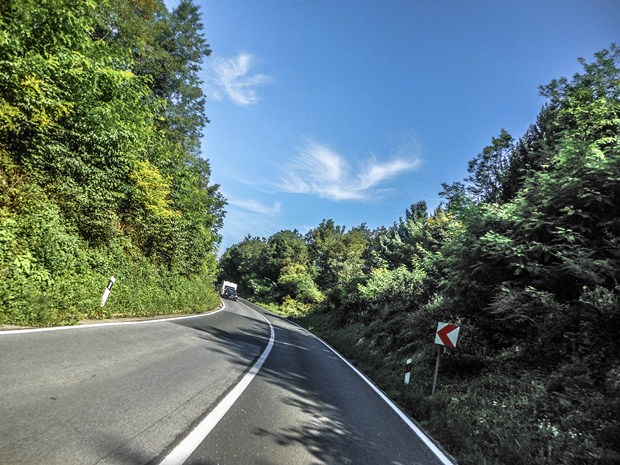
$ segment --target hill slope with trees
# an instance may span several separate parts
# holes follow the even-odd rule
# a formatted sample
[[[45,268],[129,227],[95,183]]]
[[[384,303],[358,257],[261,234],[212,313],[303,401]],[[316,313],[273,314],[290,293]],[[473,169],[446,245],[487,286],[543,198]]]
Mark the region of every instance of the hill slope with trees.
[[[540,89],[548,101],[526,133],[517,141],[504,130],[468,164],[469,176],[462,182],[442,185],[445,204],[429,214],[425,202],[414,203],[394,225],[372,231],[363,225],[349,230],[327,219],[303,236],[296,231],[281,231],[267,239],[250,237],[226,250],[220,261],[222,276],[239,281],[241,295],[285,313],[325,338],[371,377],[464,464],[620,464],[620,343],[620,282],[620,50],[614,45],[596,54],[592,63],[581,60],[584,70],[569,79],[561,78]],[[430,396],[435,358],[434,333],[439,320],[460,324],[459,347],[442,356],[439,391]],[[413,358],[412,385],[403,385],[405,359]]]
[[[217,185],[210,183],[210,164],[199,157],[199,141],[206,118],[198,73],[201,63],[211,52],[204,39],[197,7],[190,0],[184,0],[170,13],[161,0],[85,0],[5,0],[0,5],[0,324],[41,325],[71,324],[85,318],[127,315],[137,316],[211,309],[218,303],[213,287],[217,266],[215,254],[226,205]],[[101,308],[98,302],[111,274],[118,278],[107,307]]]

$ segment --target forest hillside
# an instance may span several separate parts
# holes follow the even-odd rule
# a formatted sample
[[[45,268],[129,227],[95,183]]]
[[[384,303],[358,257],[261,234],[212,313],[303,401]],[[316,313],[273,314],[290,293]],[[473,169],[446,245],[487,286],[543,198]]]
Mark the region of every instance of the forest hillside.
[[[210,183],[210,164],[199,156],[199,142],[206,119],[198,70],[210,50],[204,39],[197,7],[190,0],[183,0],[169,13],[161,0],[124,1],[4,0],[0,3],[0,324],[46,326],[77,323],[80,319],[203,311],[219,304],[213,286],[216,276],[216,251],[226,205],[217,185]],[[111,275],[117,280],[106,307],[99,306],[101,297]]]

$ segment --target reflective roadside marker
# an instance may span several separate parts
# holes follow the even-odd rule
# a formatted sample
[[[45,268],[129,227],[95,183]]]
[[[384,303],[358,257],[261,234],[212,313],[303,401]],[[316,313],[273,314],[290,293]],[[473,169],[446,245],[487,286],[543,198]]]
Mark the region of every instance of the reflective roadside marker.
[[[110,279],[101,299],[101,306],[104,307],[109,296],[113,286],[115,282],[115,279],[113,275]]]
[[[460,327],[456,325],[451,323],[439,322],[437,328],[435,339],[435,344],[442,345],[446,347],[452,348],[456,347],[460,329]]]
[[[404,380],[405,384],[409,384],[410,382],[411,375],[412,359],[408,359],[406,364],[405,375]]]

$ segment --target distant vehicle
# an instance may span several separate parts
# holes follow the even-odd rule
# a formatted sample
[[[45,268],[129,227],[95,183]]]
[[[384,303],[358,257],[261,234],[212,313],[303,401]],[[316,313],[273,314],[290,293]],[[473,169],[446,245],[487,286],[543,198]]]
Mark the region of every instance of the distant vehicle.
[[[237,301],[237,284],[232,282],[227,281],[223,281],[220,290],[220,295],[225,298]]]

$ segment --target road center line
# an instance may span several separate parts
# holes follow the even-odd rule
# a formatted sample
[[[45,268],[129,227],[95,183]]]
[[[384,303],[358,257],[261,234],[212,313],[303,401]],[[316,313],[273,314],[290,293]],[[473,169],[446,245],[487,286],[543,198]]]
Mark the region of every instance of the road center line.
[[[241,395],[256,375],[266,360],[274,344],[275,338],[275,334],[274,329],[270,322],[260,313],[252,309],[266,321],[270,328],[270,339],[267,346],[256,363],[252,366],[250,370],[235,387],[195,428],[192,432],[175,447],[163,460],[159,465],[180,465],[184,463],[194,451],[199,446]]]

